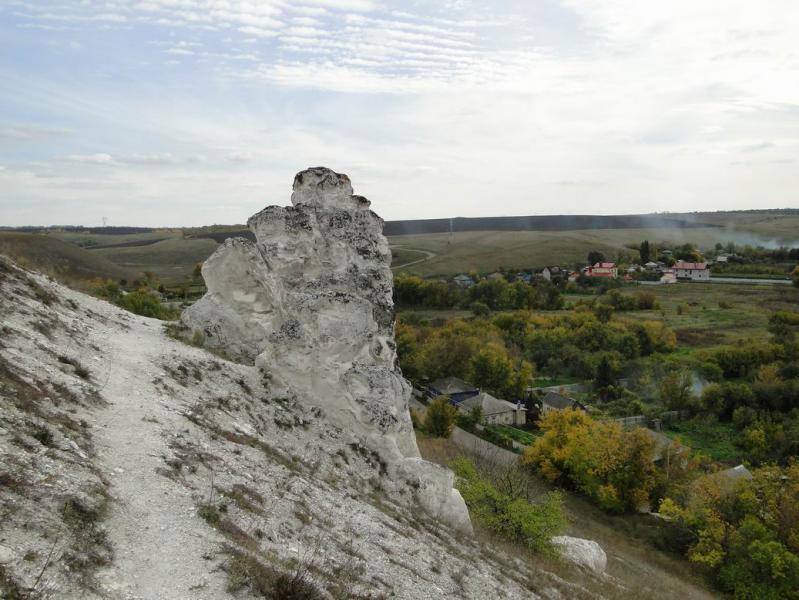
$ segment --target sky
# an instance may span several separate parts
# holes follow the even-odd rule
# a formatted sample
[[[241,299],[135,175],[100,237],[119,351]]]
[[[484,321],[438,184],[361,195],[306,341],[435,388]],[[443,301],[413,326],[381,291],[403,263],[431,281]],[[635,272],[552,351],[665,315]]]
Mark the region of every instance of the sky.
[[[242,222],[266,205],[288,205],[294,173],[311,166],[326,166],[351,176],[356,193],[369,197],[376,212],[388,220],[472,216],[673,212],[799,207],[799,3],[795,0],[229,0],[0,0],[0,225],[101,224],[151,226],[188,226]]]

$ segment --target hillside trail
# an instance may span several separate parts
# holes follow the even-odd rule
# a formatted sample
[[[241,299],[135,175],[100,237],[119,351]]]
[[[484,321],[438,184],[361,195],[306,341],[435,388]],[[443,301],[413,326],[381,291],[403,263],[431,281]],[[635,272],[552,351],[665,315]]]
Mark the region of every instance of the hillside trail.
[[[405,250],[409,252],[414,252],[419,253],[425,255],[421,258],[399,265],[390,267],[393,270],[409,267],[429,260],[436,257],[437,255],[431,251],[416,249],[408,248],[404,246],[396,245],[398,246],[391,246],[391,250],[397,249],[401,249]]]
[[[202,558],[214,554],[213,532],[201,524],[190,491],[155,471],[164,465],[163,456],[168,456],[167,434],[179,430],[182,418],[174,405],[155,388],[154,380],[164,373],[160,365],[169,359],[170,347],[177,343],[164,335],[161,321],[132,316],[121,324],[115,310],[108,306],[103,324],[95,320],[88,328],[89,341],[97,346],[107,373],[96,373],[102,394],[108,404],[97,416],[94,431],[98,466],[110,478],[112,501],[105,525],[114,549],[114,559],[111,566],[98,575],[104,597],[122,600],[150,600],[183,598],[197,600],[226,597],[222,577],[209,574],[211,562]],[[181,355],[194,350],[182,345]]]

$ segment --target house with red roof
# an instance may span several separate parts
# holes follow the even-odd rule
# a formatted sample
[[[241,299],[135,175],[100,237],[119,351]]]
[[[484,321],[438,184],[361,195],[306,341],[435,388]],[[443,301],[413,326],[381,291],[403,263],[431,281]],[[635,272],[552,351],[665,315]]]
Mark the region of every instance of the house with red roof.
[[[618,278],[618,269],[616,263],[610,262],[598,262],[592,266],[589,266],[586,271],[587,276],[591,277]]]
[[[687,279],[697,281],[705,281],[710,279],[710,270],[706,262],[695,263],[693,262],[678,261],[673,266],[677,279]]]

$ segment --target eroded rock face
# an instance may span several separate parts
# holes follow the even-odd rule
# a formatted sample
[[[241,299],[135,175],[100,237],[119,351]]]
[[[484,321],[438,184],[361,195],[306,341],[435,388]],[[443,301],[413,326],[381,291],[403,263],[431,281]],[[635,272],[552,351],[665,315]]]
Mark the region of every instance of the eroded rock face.
[[[332,422],[353,433],[385,461],[390,479],[412,485],[426,509],[463,529],[470,529],[468,513],[461,497],[452,487],[452,473],[420,459],[408,411],[410,390],[399,369],[394,338],[391,257],[381,218],[369,209],[370,201],[354,194],[348,177],[325,168],[313,168],[296,174],[290,207],[269,206],[249,219],[248,225],[258,240],[254,243],[240,238],[226,241],[203,265],[203,276],[209,289],[207,295],[184,313],[183,321],[190,329],[203,331],[207,344],[261,367],[271,378],[273,395],[289,396],[320,407]]]

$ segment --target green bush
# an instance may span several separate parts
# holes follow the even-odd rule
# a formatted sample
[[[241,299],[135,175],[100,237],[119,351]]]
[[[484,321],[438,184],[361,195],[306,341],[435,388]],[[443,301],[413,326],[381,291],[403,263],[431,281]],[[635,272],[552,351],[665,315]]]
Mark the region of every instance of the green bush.
[[[147,290],[142,289],[137,291],[126,294],[115,303],[122,308],[129,311],[142,316],[166,320],[175,319],[178,315],[177,311],[169,308],[162,303],[159,298]]]
[[[450,465],[457,478],[456,486],[462,495],[474,520],[498,535],[523,545],[535,552],[552,553],[551,538],[561,532],[567,523],[563,510],[561,493],[551,492],[543,495],[538,502],[533,503],[522,497],[516,497],[500,492],[492,482],[480,476],[474,463],[464,456],[455,459]]]
[[[484,317],[489,316],[490,312],[490,308],[486,303],[479,301],[471,302],[470,309],[476,317]]]
[[[443,437],[447,438],[451,436],[457,415],[457,410],[449,401],[449,397],[444,395],[435,397],[428,407],[425,418],[424,427],[425,432],[435,437]]]
[[[158,296],[147,287],[143,287],[133,292],[125,293],[117,283],[109,280],[99,280],[92,286],[92,293],[96,296],[107,300],[126,310],[142,316],[166,320],[171,320],[179,317],[179,312],[164,305]]]
[[[116,282],[109,280],[96,280],[92,288],[92,294],[96,296],[110,301],[111,302],[116,303],[122,297],[123,293],[121,287]]]

